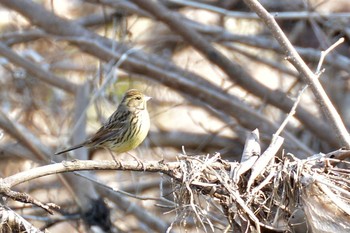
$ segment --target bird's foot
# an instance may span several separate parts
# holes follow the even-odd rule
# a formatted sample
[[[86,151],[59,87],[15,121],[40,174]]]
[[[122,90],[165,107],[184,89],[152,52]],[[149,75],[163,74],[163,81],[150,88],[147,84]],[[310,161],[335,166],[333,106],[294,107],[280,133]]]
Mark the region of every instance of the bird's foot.
[[[143,163],[138,157],[131,154],[132,153],[127,153],[132,157],[133,157],[133,158],[137,163],[138,164],[137,167],[140,166],[142,170],[143,169],[145,172],[145,167]]]

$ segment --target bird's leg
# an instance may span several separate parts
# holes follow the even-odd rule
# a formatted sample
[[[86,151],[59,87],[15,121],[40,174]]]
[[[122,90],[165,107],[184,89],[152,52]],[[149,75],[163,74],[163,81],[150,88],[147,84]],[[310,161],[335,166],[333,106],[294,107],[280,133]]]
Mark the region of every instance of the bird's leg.
[[[110,149],[106,148],[111,156],[113,160],[116,164],[116,165],[120,165],[120,161],[118,161],[115,157],[113,153]]]

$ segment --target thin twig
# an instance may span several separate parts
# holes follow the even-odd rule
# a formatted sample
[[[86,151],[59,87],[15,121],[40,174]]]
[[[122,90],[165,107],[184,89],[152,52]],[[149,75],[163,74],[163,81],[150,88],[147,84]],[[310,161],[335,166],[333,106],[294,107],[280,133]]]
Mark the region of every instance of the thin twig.
[[[317,68],[315,72],[316,75],[319,75],[321,73],[321,69],[325,58],[328,54],[338,46],[345,41],[344,37],[341,38],[332,45],[326,50],[325,51],[321,51],[321,55]]]
[[[287,116],[282,123],[276,132],[273,136],[273,140],[277,140],[276,139],[280,134],[285,127],[291,119],[295,113],[296,111],[296,109],[300,101],[303,94],[307,88],[307,86],[305,86],[299,93],[292,108],[288,114],[287,115]]]

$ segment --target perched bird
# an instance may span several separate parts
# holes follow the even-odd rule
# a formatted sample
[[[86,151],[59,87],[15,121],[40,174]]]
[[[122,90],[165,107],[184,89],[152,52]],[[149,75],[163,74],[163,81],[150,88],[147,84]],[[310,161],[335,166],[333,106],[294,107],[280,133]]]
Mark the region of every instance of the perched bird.
[[[120,104],[117,109],[108,119],[105,123],[92,137],[81,143],[64,150],[54,153],[57,155],[83,147],[94,148],[105,148],[117,153],[122,153],[134,149],[144,140],[148,133],[150,126],[150,120],[147,108],[147,101],[151,99],[151,97],[149,97],[137,90],[131,89],[126,92]]]

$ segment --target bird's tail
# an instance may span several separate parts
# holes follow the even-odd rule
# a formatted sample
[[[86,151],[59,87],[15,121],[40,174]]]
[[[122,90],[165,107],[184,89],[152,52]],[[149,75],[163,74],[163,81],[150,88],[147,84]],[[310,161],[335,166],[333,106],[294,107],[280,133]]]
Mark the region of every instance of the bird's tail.
[[[61,151],[55,153],[55,155],[59,155],[73,150],[83,147],[85,144],[83,143],[76,145]]]

